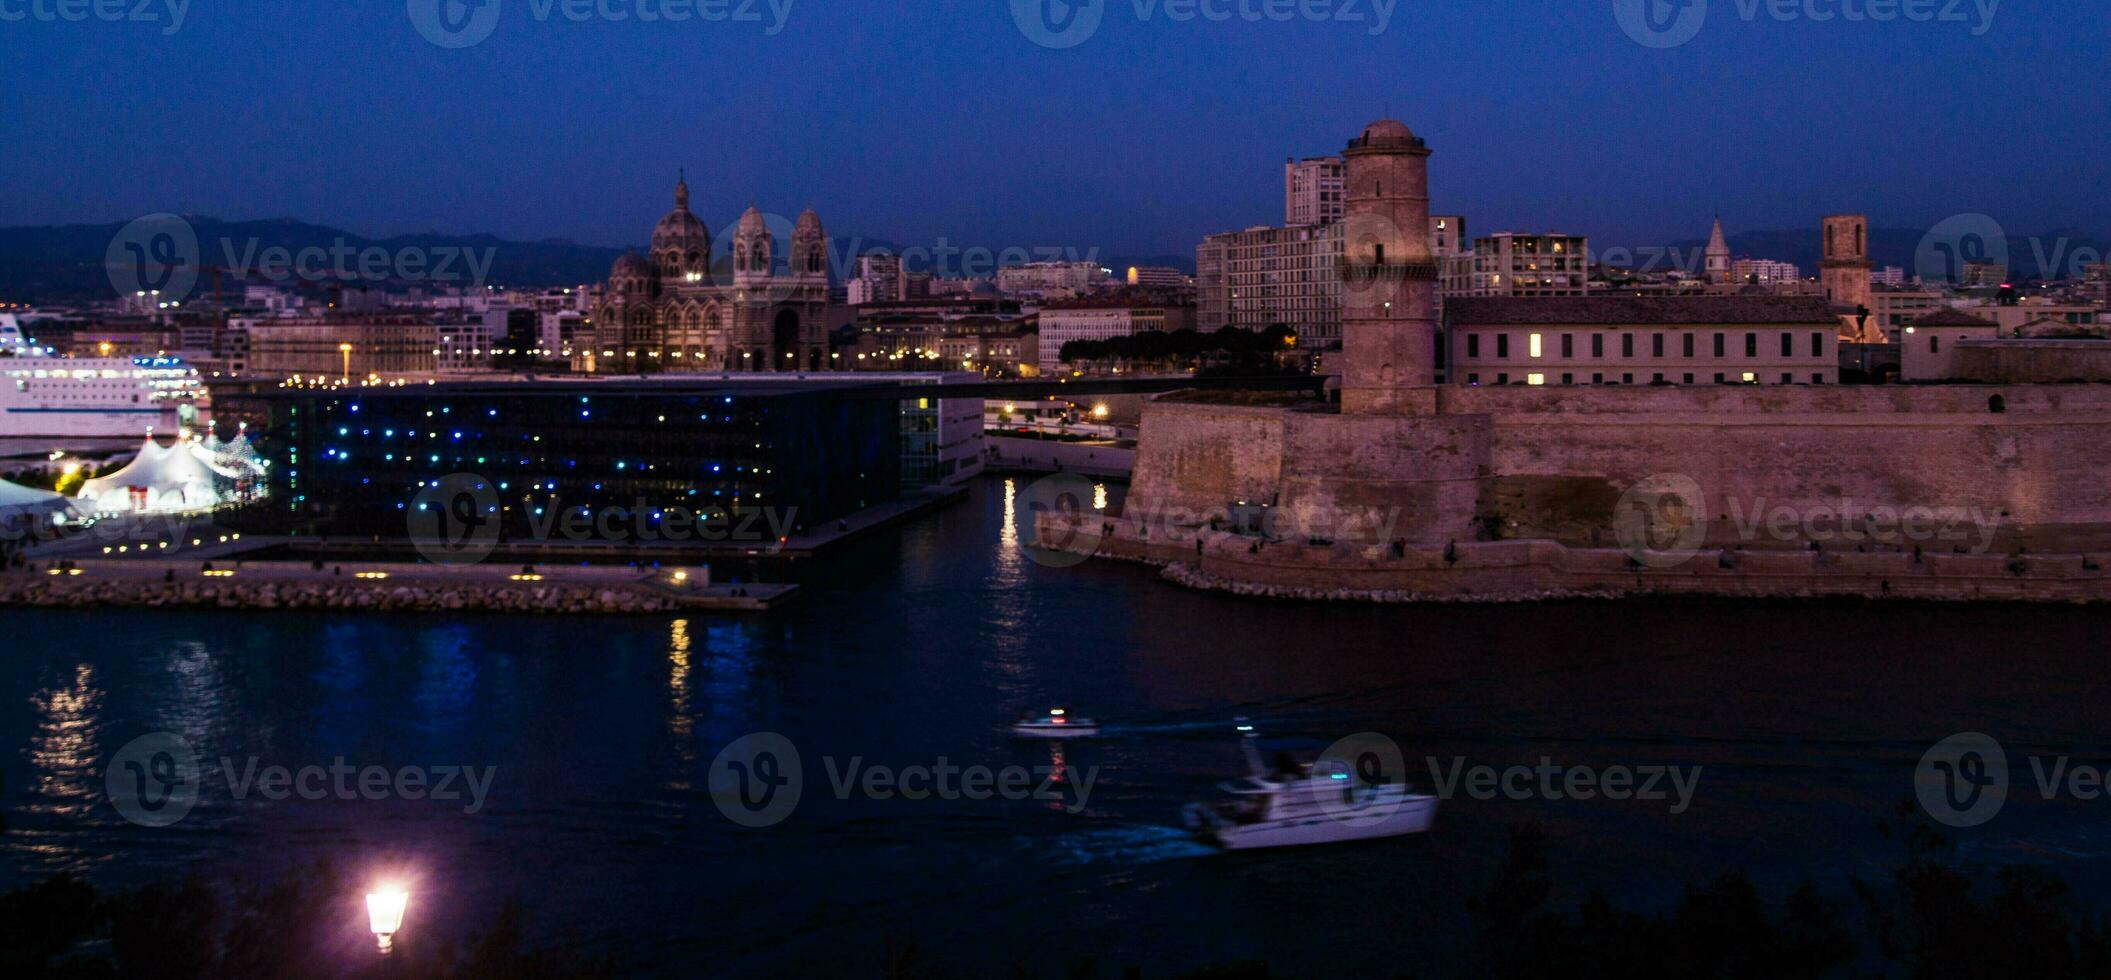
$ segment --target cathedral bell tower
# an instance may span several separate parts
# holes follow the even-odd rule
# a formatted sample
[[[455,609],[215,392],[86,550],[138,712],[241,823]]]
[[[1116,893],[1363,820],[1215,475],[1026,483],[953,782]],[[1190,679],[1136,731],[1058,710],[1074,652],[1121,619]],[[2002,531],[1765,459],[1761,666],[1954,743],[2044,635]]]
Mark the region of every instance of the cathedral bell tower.
[[[1438,368],[1437,267],[1430,247],[1426,144],[1398,120],[1375,121],[1345,148],[1344,254],[1341,263],[1344,373],[1341,410],[1353,414],[1406,414],[1435,412]]]

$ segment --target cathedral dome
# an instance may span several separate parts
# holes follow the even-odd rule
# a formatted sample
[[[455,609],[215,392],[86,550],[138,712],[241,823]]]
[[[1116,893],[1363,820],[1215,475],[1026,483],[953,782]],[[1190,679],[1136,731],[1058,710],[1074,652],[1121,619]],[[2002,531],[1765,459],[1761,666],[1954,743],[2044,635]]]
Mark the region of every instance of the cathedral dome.
[[[650,278],[653,273],[648,263],[640,256],[634,252],[625,252],[613,265],[610,275],[611,280],[630,278]]]
[[[678,182],[675,193],[675,207],[655,226],[651,246],[652,262],[663,276],[676,279],[687,277],[700,278],[709,273],[712,246],[708,228],[688,209],[689,191],[685,177]]]
[[[795,231],[799,233],[809,233],[817,235],[821,234],[823,230],[821,221],[817,213],[809,207],[799,217],[796,226]]]

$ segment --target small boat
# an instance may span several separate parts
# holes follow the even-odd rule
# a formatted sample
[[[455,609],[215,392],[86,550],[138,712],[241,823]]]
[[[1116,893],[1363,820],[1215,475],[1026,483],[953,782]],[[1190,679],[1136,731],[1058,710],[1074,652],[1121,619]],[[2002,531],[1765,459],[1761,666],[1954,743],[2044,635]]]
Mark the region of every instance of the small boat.
[[[1406,784],[1360,785],[1345,762],[1325,759],[1314,765],[1283,764],[1272,772],[1264,769],[1254,748],[1252,727],[1241,724],[1251,775],[1217,785],[1225,799],[1188,804],[1183,810],[1184,823],[1202,840],[1228,850],[1308,845],[1383,838],[1425,832],[1433,825],[1439,798],[1413,793]]]
[[[1064,708],[1054,708],[1045,714],[1021,718],[1010,726],[1010,732],[1014,737],[1052,739],[1096,737],[1101,729],[1093,719],[1073,716]]]

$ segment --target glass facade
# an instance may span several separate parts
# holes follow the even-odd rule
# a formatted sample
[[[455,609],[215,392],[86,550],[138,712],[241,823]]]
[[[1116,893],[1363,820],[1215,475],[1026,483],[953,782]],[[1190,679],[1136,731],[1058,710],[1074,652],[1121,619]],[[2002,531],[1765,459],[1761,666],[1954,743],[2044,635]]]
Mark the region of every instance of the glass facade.
[[[282,390],[234,397],[223,407],[251,423],[250,433],[273,464],[279,500],[315,522],[317,532],[404,537],[408,513],[425,490],[459,474],[482,478],[495,491],[505,537],[547,535],[552,515],[619,513],[596,536],[643,540],[660,538],[652,525],[673,509],[680,516],[722,512],[734,518],[766,509],[788,530],[834,520],[899,496],[912,458],[909,410],[895,400],[845,397],[843,390],[781,386],[731,389],[520,384],[324,390]]]

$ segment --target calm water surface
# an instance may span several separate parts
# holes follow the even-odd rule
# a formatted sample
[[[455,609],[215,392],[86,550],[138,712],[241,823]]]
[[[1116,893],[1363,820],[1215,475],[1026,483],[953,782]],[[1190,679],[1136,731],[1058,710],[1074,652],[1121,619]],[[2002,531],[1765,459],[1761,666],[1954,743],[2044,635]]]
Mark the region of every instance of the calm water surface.
[[[1486,883],[1508,824],[1535,822],[1552,835],[1564,895],[1601,887],[1631,905],[1670,902],[1684,882],[1734,868],[1777,890],[1808,878],[1832,888],[1886,871],[1899,853],[1877,825],[1913,797],[1912,766],[1933,741],[1964,730],[1995,734],[2017,759],[2019,796],[1993,824],[1958,835],[1965,853],[1984,862],[2051,865],[2089,890],[2111,854],[2111,801],[2038,801],[2023,753],[2111,761],[2105,613],[2071,608],[1685,603],[1387,608],[1265,603],[1186,591],[1124,563],[1045,569],[1022,550],[1004,481],[989,480],[966,501],[813,571],[804,601],[761,618],[538,619],[8,610],[0,682],[7,832],[0,840],[0,875],[8,886],[66,871],[117,887],[184,874],[267,875],[328,856],[351,868],[398,862],[416,870],[413,928],[466,929],[513,895],[530,906],[545,938],[605,948],[642,972],[876,975],[890,940],[965,974],[1035,963],[1146,964],[1156,973],[1222,959],[1264,958],[1299,976],[1390,971],[1403,955],[1440,965],[1467,941],[1462,902]],[[1669,802],[1452,799],[1425,837],[1313,850],[1220,856],[1178,831],[1178,808],[1242,767],[1224,722],[1247,714],[1286,746],[1313,750],[1356,731],[1386,732],[1404,745],[1412,765],[1672,765],[1703,768],[1691,809],[1673,814]],[[1107,740],[1068,747],[1061,762],[1098,775],[1083,813],[1036,801],[835,800],[824,764],[1048,766],[1058,749],[1006,740],[1009,718],[1060,701],[1085,705],[1115,729]],[[497,766],[482,812],[458,802],[233,799],[219,760],[268,765]],[[156,730],[182,734],[206,760],[206,793],[186,819],[164,830],[127,824],[101,798],[103,760],[130,740]],[[781,826],[753,831],[728,823],[707,794],[704,773],[720,746],[755,730],[785,733],[803,754],[807,779],[800,808]]]

